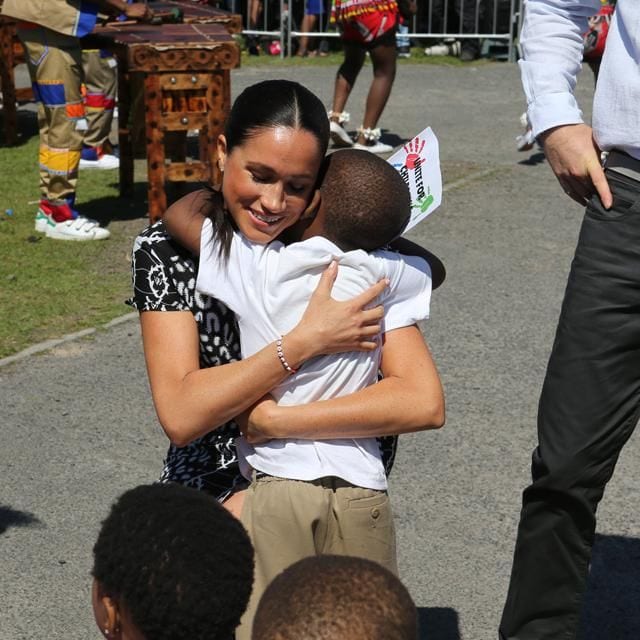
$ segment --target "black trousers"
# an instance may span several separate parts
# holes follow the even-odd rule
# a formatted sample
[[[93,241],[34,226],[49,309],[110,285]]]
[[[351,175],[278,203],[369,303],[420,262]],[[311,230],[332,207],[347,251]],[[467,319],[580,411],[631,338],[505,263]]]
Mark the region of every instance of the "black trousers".
[[[557,331],[541,394],[538,416],[538,445],[532,455],[532,484],[525,489],[508,594],[500,626],[502,640],[573,640],[577,635],[582,598],[586,584],[596,524],[596,510],[621,451],[638,422],[640,406],[640,182],[608,169],[606,173],[614,198],[614,206],[607,212],[596,195],[587,207],[567,285]]]

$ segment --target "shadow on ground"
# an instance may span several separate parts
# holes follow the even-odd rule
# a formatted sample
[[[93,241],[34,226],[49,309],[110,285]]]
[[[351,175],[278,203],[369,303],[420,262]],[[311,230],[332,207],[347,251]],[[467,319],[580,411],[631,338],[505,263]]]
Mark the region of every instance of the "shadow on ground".
[[[32,514],[27,512],[16,510],[8,506],[0,504],[0,535],[6,532],[11,527],[26,527],[41,524],[40,520]]]
[[[147,198],[148,194],[147,183],[142,180],[134,184],[133,194],[125,197],[118,196],[99,198],[88,201],[79,201],[77,207],[82,214],[96,220],[103,226],[107,226],[114,221],[123,221],[138,220],[148,216],[148,203]],[[165,183],[167,199],[169,205],[193,190],[204,188],[204,183]],[[111,186],[117,189],[119,184],[115,181]]]
[[[404,138],[394,133],[390,133],[388,130],[384,129],[382,131],[381,141],[394,147],[394,149],[399,146],[404,144],[404,143],[408,142],[409,138]],[[415,133],[416,134],[420,133],[417,130]]]
[[[419,635],[419,640],[461,640],[458,612],[451,608],[443,607],[418,607]]]
[[[147,185],[143,182],[137,182],[134,186],[133,193],[128,197],[112,196],[77,202],[77,208],[81,214],[96,220],[103,226],[107,226],[113,221],[125,221],[139,219],[146,216],[148,211],[147,196]],[[117,189],[119,184],[115,181],[111,186]]]
[[[585,596],[581,624],[580,640],[637,640],[640,636],[640,610],[638,606],[640,599],[640,539],[621,536],[597,535],[594,547],[587,592]]]
[[[534,166],[543,163],[545,160],[545,155],[541,150],[530,155],[529,157],[518,162],[519,165],[530,166]]]
[[[31,137],[38,136],[39,134],[37,119],[37,115],[35,111],[18,108],[17,113],[17,129],[18,135],[16,144],[11,146],[16,147],[22,146],[27,143]],[[5,139],[4,124],[4,112],[0,109],[0,147],[8,147]]]

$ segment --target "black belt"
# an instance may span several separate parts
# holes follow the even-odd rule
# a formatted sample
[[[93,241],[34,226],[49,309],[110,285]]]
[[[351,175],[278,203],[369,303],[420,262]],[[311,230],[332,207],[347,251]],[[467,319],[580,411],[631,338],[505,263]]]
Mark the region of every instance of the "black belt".
[[[615,150],[609,152],[604,164],[605,168],[624,175],[633,179],[633,180],[640,181],[640,160],[634,158],[626,153]]]

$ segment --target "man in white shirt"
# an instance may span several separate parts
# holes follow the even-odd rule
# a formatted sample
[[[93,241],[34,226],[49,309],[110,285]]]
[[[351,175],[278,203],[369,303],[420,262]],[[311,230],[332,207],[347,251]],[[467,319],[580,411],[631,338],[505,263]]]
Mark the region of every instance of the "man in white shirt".
[[[593,129],[584,123],[573,93],[582,58],[582,36],[589,16],[598,12],[600,0],[527,0],[521,41],[524,58],[520,65],[534,135],[541,141],[550,165],[567,195],[587,207],[569,279],[540,401],[538,419],[539,444],[533,454],[532,469],[533,483],[525,490],[510,585],[499,631],[503,640],[575,639],[596,526],[595,512],[622,448],[636,425],[640,411],[640,199],[640,3],[635,0],[618,0],[601,66],[594,100]],[[603,166],[600,160],[600,151],[610,152]]]

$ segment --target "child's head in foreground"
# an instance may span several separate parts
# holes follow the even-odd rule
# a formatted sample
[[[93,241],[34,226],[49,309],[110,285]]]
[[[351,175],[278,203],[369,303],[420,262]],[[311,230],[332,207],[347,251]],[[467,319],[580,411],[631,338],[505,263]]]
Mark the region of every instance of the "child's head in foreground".
[[[116,501],[102,526],[94,547],[93,588],[93,603],[96,622],[105,637],[118,640],[231,640],[248,601],[253,581],[253,549],[243,526],[209,494],[175,484],[155,484],[136,487],[126,492]]]
[[[321,203],[318,222],[322,224],[322,234],[345,251],[360,249],[370,251],[383,247],[401,235],[410,218],[411,206],[409,189],[399,173],[389,163],[368,151],[351,149],[336,152],[326,157],[319,176]]]
[[[288,568],[273,580],[261,598],[253,625],[252,640],[417,640],[417,611],[409,593],[397,577],[381,565],[366,559],[344,556],[321,555],[303,559]]]

